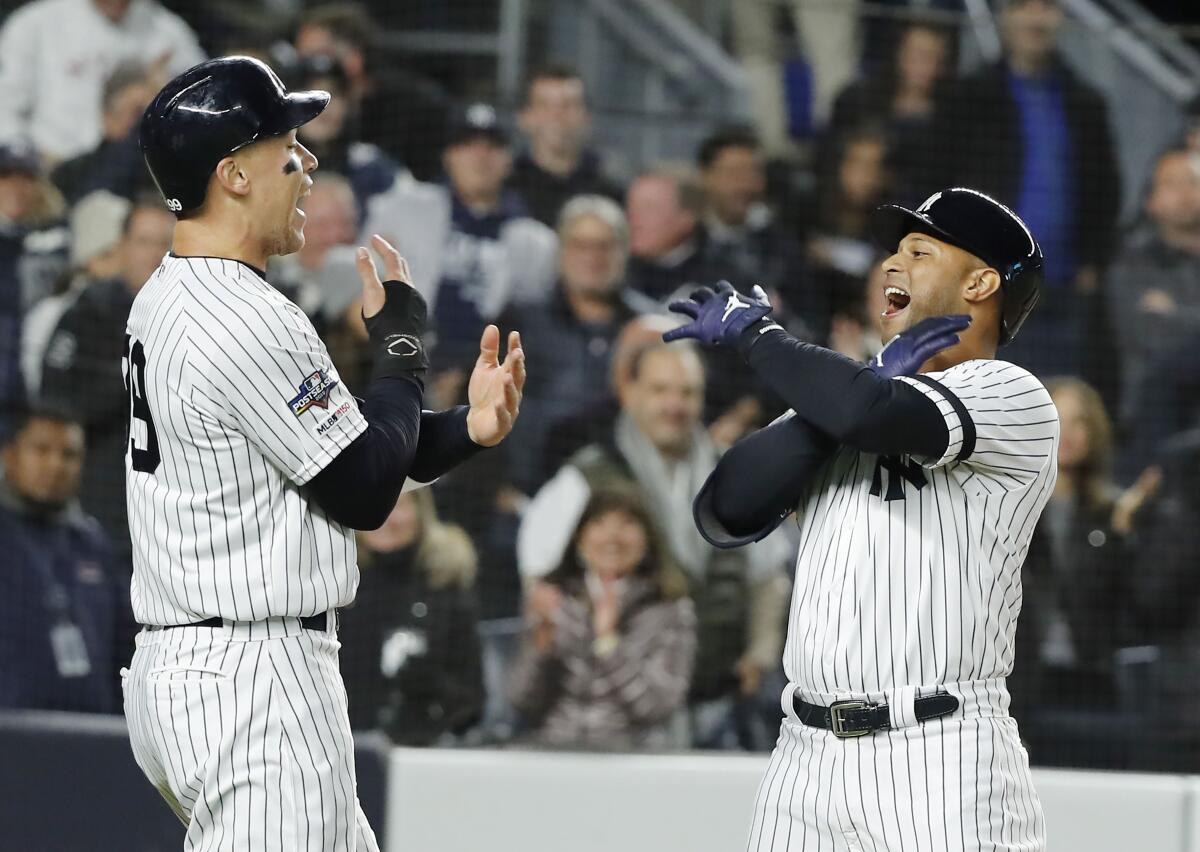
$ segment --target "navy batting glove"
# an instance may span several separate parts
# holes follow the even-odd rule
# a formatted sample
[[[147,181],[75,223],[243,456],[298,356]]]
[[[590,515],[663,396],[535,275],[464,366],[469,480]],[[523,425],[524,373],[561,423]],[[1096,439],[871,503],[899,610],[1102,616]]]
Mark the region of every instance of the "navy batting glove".
[[[878,375],[887,378],[914,375],[927,360],[939,352],[960,342],[959,332],[964,330],[972,323],[968,315],[954,315],[928,318],[892,338],[868,364],[869,368]]]
[[[748,327],[769,315],[772,309],[765,292],[757,284],[749,296],[741,294],[726,281],[720,281],[715,288],[703,287],[693,293],[689,299],[674,302],[669,305],[669,310],[689,316],[693,321],[663,334],[664,341],[668,342],[680,339],[694,339],[706,346],[736,346],[742,334]]]

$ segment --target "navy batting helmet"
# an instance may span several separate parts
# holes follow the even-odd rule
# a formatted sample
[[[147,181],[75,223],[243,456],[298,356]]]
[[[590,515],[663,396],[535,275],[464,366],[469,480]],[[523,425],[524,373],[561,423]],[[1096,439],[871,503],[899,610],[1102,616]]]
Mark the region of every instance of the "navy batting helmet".
[[[999,272],[1003,290],[999,343],[1004,344],[1013,338],[1038,301],[1043,277],[1043,255],[1039,245],[1025,224],[1012,210],[984,193],[972,189],[957,187],[934,193],[914,211],[897,205],[884,205],[873,211],[872,230],[880,246],[893,253],[905,235],[914,232],[925,233],[972,253]]]
[[[250,57],[234,56],[202,62],[171,80],[155,97],[144,113],[140,125],[140,144],[147,166],[169,209],[180,216],[199,208],[204,202],[209,178],[222,158],[255,141],[285,133],[308,122],[322,112],[331,96],[325,91],[287,92],[278,76],[264,63]]]

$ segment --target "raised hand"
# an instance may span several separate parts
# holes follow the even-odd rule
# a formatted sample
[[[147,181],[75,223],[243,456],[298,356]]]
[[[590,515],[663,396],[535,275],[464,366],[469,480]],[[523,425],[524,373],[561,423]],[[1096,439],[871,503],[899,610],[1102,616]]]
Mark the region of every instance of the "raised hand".
[[[379,313],[386,301],[386,293],[368,249],[360,246],[356,253],[356,267],[363,285],[362,300],[362,311],[364,318],[369,318]],[[406,261],[395,248],[380,235],[376,234],[371,238],[372,246],[384,261],[385,281],[397,281],[412,286],[412,280]]]
[[[964,330],[972,323],[968,315],[954,315],[928,318],[892,338],[868,364],[869,368],[881,377],[892,378],[916,374],[924,363],[941,351],[957,344],[960,340],[959,332]]]
[[[526,376],[524,355],[519,334],[516,330],[509,333],[507,354],[502,363],[499,359],[500,330],[494,325],[488,325],[483,332],[480,345],[480,353],[468,383],[468,399],[470,406],[467,418],[468,433],[475,443],[487,447],[496,445],[510,433],[517,417]]]
[[[739,293],[728,281],[719,281],[715,288],[705,287],[698,289],[687,299],[670,303],[669,310],[691,317],[691,322],[662,334],[665,342],[681,339],[694,339],[707,346],[735,346],[746,328],[771,314],[771,306],[764,290],[756,284],[749,296]]]

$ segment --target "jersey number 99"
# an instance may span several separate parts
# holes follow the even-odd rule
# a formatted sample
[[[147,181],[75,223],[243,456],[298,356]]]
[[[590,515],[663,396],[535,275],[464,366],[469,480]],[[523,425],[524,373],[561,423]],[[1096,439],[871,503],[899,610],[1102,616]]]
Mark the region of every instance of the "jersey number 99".
[[[129,440],[133,471],[154,474],[161,461],[158,441],[150,409],[145,392],[145,355],[142,343],[127,333],[125,337],[123,360],[125,384],[130,400]],[[141,422],[144,426],[145,447],[138,447],[139,430],[135,430],[135,424]]]

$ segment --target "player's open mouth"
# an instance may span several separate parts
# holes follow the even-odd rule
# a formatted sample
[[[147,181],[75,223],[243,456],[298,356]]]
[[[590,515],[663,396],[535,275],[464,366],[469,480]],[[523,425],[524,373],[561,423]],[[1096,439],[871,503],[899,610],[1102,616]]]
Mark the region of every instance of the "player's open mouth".
[[[911,298],[909,293],[896,286],[888,285],[885,289],[885,296],[887,304],[882,316],[887,317],[892,317],[898,314],[905,309],[909,305]]]

